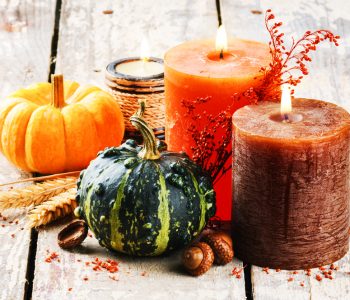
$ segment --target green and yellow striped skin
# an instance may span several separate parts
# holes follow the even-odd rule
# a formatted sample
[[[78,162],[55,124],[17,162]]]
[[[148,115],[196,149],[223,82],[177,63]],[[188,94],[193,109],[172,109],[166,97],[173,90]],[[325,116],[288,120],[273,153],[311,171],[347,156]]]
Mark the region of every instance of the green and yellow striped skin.
[[[209,218],[215,214],[215,193],[210,179],[185,153],[162,152],[159,159],[153,160],[142,159],[137,154],[142,150],[133,140],[129,140],[117,148],[108,148],[102,152],[98,156],[81,175],[78,184],[77,200],[79,204],[77,214],[87,222],[90,228],[98,239],[101,245],[110,249],[136,256],[155,256],[176,248],[182,247],[190,242],[201,232]]]

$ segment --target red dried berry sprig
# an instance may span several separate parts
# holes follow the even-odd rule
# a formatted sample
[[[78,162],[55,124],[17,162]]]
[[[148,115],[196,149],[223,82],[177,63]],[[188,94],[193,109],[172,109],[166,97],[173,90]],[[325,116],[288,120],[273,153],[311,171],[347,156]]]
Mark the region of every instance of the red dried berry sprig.
[[[231,155],[231,138],[232,132],[230,107],[216,115],[210,114],[206,111],[196,112],[200,105],[206,103],[211,100],[211,97],[206,97],[202,98],[198,98],[193,101],[182,100],[182,105],[186,110],[186,117],[189,117],[193,121],[187,130],[187,134],[191,136],[194,142],[194,146],[191,147],[192,153],[192,159],[206,171],[210,174],[214,183],[222,177],[231,167],[231,166],[228,162]],[[220,138],[217,133],[220,129]]]
[[[300,39],[296,40],[292,39],[291,46],[287,49],[284,38],[284,34],[281,30],[282,22],[275,22],[275,16],[270,9],[266,11],[265,18],[265,26],[270,36],[269,48],[272,60],[268,67],[261,67],[261,72],[264,74],[263,85],[265,97],[285,83],[296,87],[301,81],[304,76],[308,75],[309,71],[306,64],[307,62],[311,62],[310,52],[316,51],[318,44],[324,41],[328,41],[336,46],[339,45],[338,41],[341,36],[334,35],[331,31],[322,29],[314,31],[306,31]]]
[[[280,87],[284,84],[289,84],[296,87],[308,73],[307,62],[311,62],[310,52],[316,50],[319,43],[327,40],[337,46],[340,37],[334,34],[328,30],[306,31],[302,37],[296,41],[292,38],[292,45],[287,49],[284,38],[284,34],[281,30],[282,22],[275,22],[275,16],[269,8],[265,15],[265,26],[270,36],[270,40],[269,45],[271,57],[271,63],[267,66],[262,66],[260,70],[261,75],[256,78],[261,83],[255,88],[249,88],[245,91],[241,93],[236,93],[232,95],[232,103],[236,103],[243,99],[247,99],[252,104],[256,104],[260,101],[268,100],[271,101],[280,101]],[[187,130],[187,134],[191,136],[195,146],[191,147],[193,160],[211,175],[214,185],[231,167],[229,161],[232,151],[231,141],[232,135],[232,130],[231,117],[233,112],[232,105],[217,115],[213,115],[201,110],[200,105],[206,103],[212,99],[209,97],[198,98],[193,101],[183,100],[182,104],[186,109],[186,116],[192,120],[192,123]]]

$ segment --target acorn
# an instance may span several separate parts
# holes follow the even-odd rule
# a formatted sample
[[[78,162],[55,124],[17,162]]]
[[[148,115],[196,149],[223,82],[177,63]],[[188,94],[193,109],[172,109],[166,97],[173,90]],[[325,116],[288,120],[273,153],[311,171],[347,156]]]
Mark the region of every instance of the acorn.
[[[188,273],[194,276],[199,276],[205,273],[209,270],[213,263],[214,259],[214,255],[213,251],[209,245],[203,242],[198,242],[188,247],[183,253],[182,258],[182,262],[184,266]]]
[[[201,240],[202,241],[208,244],[212,249],[215,255],[215,262],[220,265],[224,265],[232,261],[234,255],[231,237],[226,233],[224,232],[216,232],[204,236]]]

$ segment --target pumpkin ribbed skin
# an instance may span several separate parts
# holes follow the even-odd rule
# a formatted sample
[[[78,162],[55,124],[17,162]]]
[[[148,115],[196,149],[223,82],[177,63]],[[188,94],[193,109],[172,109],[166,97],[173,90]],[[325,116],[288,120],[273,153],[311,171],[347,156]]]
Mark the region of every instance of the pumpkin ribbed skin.
[[[117,148],[109,148],[102,152],[98,156],[81,175],[78,184],[77,200],[79,205],[77,212],[80,217],[86,220],[90,228],[94,233],[101,245],[113,250],[137,256],[155,256],[187,244],[201,232],[209,218],[215,214],[215,195],[210,178],[192,161],[183,153],[162,152],[159,158],[154,160],[142,159],[138,155],[142,148],[137,146],[134,140],[129,140]]]
[[[0,103],[0,151],[13,163],[18,167],[26,171],[35,172],[46,174],[84,169],[102,148],[120,145],[124,132],[124,119],[118,104],[111,95],[96,87],[90,86],[79,86],[77,82],[64,81],[64,92],[61,107],[55,107],[52,103],[51,91],[53,86],[49,83],[38,83],[27,88],[19,90]]]

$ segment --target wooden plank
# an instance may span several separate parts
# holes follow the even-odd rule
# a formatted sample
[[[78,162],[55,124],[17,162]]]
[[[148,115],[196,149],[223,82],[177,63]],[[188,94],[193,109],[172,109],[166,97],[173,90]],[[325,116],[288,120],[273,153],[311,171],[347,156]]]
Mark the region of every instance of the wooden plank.
[[[24,289],[29,245],[30,237],[30,230],[24,229],[24,216],[23,211],[9,211],[3,212],[0,218],[0,269],[1,267],[0,296],[0,300],[15,299],[22,299],[24,294]],[[0,156],[0,182],[2,183],[16,180],[22,178],[28,177],[28,174],[22,173],[8,162],[1,154]]]
[[[253,0],[243,1],[232,1],[222,0],[222,12],[224,23],[229,34],[243,38],[267,42],[268,38],[267,32],[264,27],[264,12],[271,7],[277,18],[283,22],[283,30],[287,36],[300,37],[308,30],[329,29],[334,33],[341,36],[339,47],[332,46],[327,42],[319,45],[319,49],[315,52],[311,54],[313,61],[309,64],[310,73],[296,89],[295,97],[305,97],[319,99],[339,104],[350,111],[350,102],[347,97],[350,93],[350,80],[348,50],[350,46],[350,36],[348,32],[350,18],[348,13],[350,10],[350,2],[343,0],[308,1],[304,0],[289,1],[283,2],[276,0],[269,0],[257,1]]]
[[[92,1],[68,1],[63,1],[61,18],[57,66],[58,71],[64,73],[66,78],[98,84],[104,87],[104,69],[109,62],[122,57],[139,55],[143,35],[148,34],[152,56],[162,56],[166,49],[188,39],[215,36],[217,25],[215,1],[188,0],[170,1],[165,5],[163,1]],[[193,278],[183,273],[179,267],[179,253],[160,258],[146,259],[135,259],[118,255],[113,255],[97,245],[95,239],[88,238],[83,247],[75,252],[67,252],[57,249],[56,238],[59,228],[53,228],[48,231],[39,231],[37,258],[36,262],[33,299],[53,298],[58,299],[95,299],[99,297],[105,299],[177,299],[181,298],[192,299],[198,298],[217,299],[245,299],[245,294],[243,274],[241,279],[230,276],[233,266],[242,267],[242,262],[235,261],[225,267],[216,267],[201,278]],[[76,260],[90,260],[95,256],[102,258],[115,258],[122,263],[118,275],[119,281],[113,281],[105,274],[96,273]],[[44,262],[47,249],[59,252],[61,263],[55,262],[51,265]],[[104,14],[103,10],[112,10],[113,14]],[[90,278],[86,282],[81,278],[86,275]],[[146,270],[146,276],[139,275]],[[73,288],[71,292],[67,292],[69,288]]]
[[[320,99],[336,103],[350,110],[350,102],[348,98],[350,91],[350,75],[349,71],[350,65],[348,50],[350,43],[350,36],[348,32],[350,17],[347,12],[350,11],[350,2],[341,0],[331,1],[312,1],[300,0],[285,2],[277,1],[257,1],[253,0],[243,1],[230,1],[222,0],[222,10],[223,20],[227,30],[231,35],[267,42],[268,38],[264,28],[264,10],[271,8],[275,14],[284,24],[283,28],[286,36],[300,37],[307,30],[316,30],[322,28],[329,29],[342,37],[339,47],[331,46],[327,43],[321,44],[317,52],[312,54],[313,60],[310,65],[310,73],[296,90],[296,97],[304,97]],[[253,294],[254,299],[341,299],[350,299],[350,282],[349,278],[350,258],[349,254],[339,262],[340,270],[334,274],[335,280],[323,279],[321,283],[314,278],[319,273],[317,269],[312,270],[312,277],[306,276],[302,270],[297,274],[287,271],[276,272],[271,269],[267,275],[262,268],[253,266],[251,271]],[[287,280],[293,277],[293,281]],[[302,281],[304,286],[299,285]]]
[[[98,84],[104,87],[104,71],[107,64],[112,61],[120,58],[140,55],[142,39],[147,36],[152,56],[162,57],[167,49],[185,40],[204,37],[215,37],[217,25],[217,16],[214,0],[197,1],[183,0],[174,2],[170,1],[165,5],[163,1],[158,0],[136,1],[81,1],[64,1],[63,3],[57,64],[57,69],[71,79]],[[107,10],[111,10],[113,14],[103,14]]]
[[[1,42],[0,53],[0,99],[19,88],[37,81],[46,81],[47,78],[54,8],[54,0],[48,1],[36,1],[23,0],[19,1],[0,1],[0,38]],[[27,261],[30,237],[30,230],[24,228],[24,216],[23,211],[7,211],[2,214],[7,220],[0,219],[0,267],[1,271],[0,290],[0,300],[23,299],[25,289]],[[19,171],[0,154],[0,183],[13,181],[30,175]],[[15,224],[16,219],[19,223]]]
[[[112,253],[100,247],[95,238],[87,237],[82,246],[71,252],[60,249],[57,244],[57,233],[61,227],[51,227],[40,232],[37,252],[35,282],[33,299],[183,299],[245,299],[244,278],[238,279],[230,275],[234,267],[241,268],[241,263],[235,259],[232,263],[222,267],[214,267],[201,277],[195,278],[188,275],[182,270],[180,260],[181,252],[174,252],[169,255],[157,258],[133,258],[128,256]],[[85,262],[92,262],[97,257],[101,260],[112,259],[119,262],[119,271],[112,275],[106,271],[93,271],[93,265],[86,266]],[[59,261],[54,260],[50,263],[44,262],[48,252],[57,252],[59,256]],[[114,275],[117,281],[109,277]],[[85,275],[89,280],[84,280]]]
[[[268,270],[269,274],[266,274],[263,269],[255,266],[252,267],[252,282],[254,299],[267,299],[271,300],[278,299],[302,299],[350,299],[350,252],[346,256],[334,264],[336,266],[340,269],[336,271],[332,271],[332,279],[325,278],[322,274],[322,271],[318,269],[311,269],[311,276],[307,276],[305,271],[297,271],[299,274],[293,274],[293,271],[283,271],[277,272],[274,270]],[[317,274],[321,276],[322,280],[318,281],[316,278]],[[329,272],[329,265],[324,268]],[[292,282],[289,278],[293,278]]]

